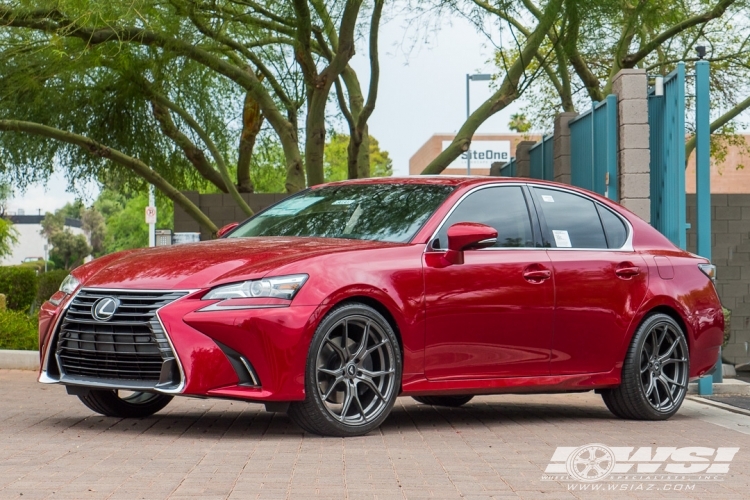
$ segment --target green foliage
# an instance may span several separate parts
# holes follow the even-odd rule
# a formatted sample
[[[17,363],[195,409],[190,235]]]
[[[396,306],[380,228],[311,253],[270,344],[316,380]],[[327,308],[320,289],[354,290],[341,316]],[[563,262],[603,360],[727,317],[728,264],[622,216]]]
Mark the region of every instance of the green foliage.
[[[11,255],[13,250],[13,246],[18,242],[17,238],[18,234],[10,221],[0,216],[0,258]]]
[[[282,193],[286,192],[285,184],[286,178],[286,165],[283,150],[279,142],[264,134],[258,138],[251,161],[250,176],[254,187],[254,191],[258,193]]]
[[[731,310],[726,308],[722,307],[723,316],[724,316],[725,325],[723,339],[722,347],[725,347],[729,341],[731,337]]]
[[[128,249],[148,247],[148,227],[145,223],[145,209],[148,205],[148,194],[144,191],[133,194],[125,194],[104,188],[92,208],[101,213],[105,227],[103,239],[103,253],[107,254]],[[173,206],[170,200],[158,194],[156,198],[157,214],[157,228],[173,229]]]
[[[69,274],[67,270],[55,270],[39,274],[37,278],[38,285],[37,290],[35,304],[40,305],[51,297],[59,289],[60,285],[67,275]]]
[[[82,234],[74,234],[65,224],[65,218],[81,214],[81,206],[79,202],[75,204],[69,204],[54,213],[47,213],[41,223],[43,232],[52,247],[49,256],[58,268],[72,269],[81,263],[85,257],[91,254],[92,250],[86,237]]]
[[[325,148],[324,167],[325,181],[330,182],[339,181],[348,179],[348,153],[349,135],[333,133]],[[386,177],[392,175],[392,160],[389,156],[388,152],[380,149],[378,141],[370,135],[369,140],[370,166],[370,173],[371,177]]]
[[[532,127],[531,122],[527,118],[525,114],[521,113],[516,113],[511,115],[510,120],[508,127],[512,130],[519,133],[526,133],[530,131]]]
[[[7,301],[7,308],[19,311],[29,311],[37,294],[37,279],[36,272],[32,269],[20,267],[0,267],[0,293],[5,294]]]
[[[106,238],[106,229],[105,220],[102,214],[97,210],[93,208],[87,209],[84,208],[81,212],[82,228],[88,234],[94,257],[98,257],[104,254]]]
[[[38,350],[38,314],[29,316],[26,312],[10,310],[0,310],[0,349],[21,350]]]
[[[37,273],[43,273],[45,269],[45,260],[36,260],[36,261],[20,263],[17,267],[33,269]],[[51,271],[51,270],[55,269],[55,264],[51,261],[47,261],[47,271]]]

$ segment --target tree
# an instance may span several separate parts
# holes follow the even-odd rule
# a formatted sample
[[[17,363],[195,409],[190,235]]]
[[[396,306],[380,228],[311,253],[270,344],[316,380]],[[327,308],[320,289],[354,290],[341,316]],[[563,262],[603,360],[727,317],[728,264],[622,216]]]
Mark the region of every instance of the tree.
[[[525,111],[538,128],[549,128],[555,114],[561,111],[575,111],[591,102],[603,100],[611,91],[614,78],[621,69],[640,68],[651,74],[667,75],[680,60],[689,66],[700,59],[694,49],[700,44],[709,48],[705,58],[712,64],[712,107],[724,110],[711,124],[712,133],[725,127],[750,105],[750,87],[746,83],[750,77],[750,25],[746,16],[749,2],[742,0],[692,0],[685,2],[638,2],[602,0],[579,1],[566,0],[563,15],[550,29],[529,67],[529,71],[537,71],[540,75],[527,89],[527,105]],[[510,9],[503,9],[483,0],[474,0],[478,12],[471,18],[480,30],[487,14],[507,23],[526,36],[532,33],[523,21],[526,13],[539,20],[544,12],[525,1],[526,12]],[[687,157],[694,147],[694,138],[686,142]],[[504,68],[500,49],[496,61],[501,72]],[[726,127],[727,137],[732,135],[732,127]]]
[[[6,205],[7,201],[12,195],[12,190],[8,184],[0,182],[0,258],[8,256],[12,254],[14,245],[18,242],[17,238],[18,234],[13,225],[9,220],[5,218]]]
[[[83,234],[75,234],[65,225],[65,220],[68,215],[77,211],[80,213],[80,207],[72,204],[67,205],[53,213],[46,213],[41,223],[42,227],[42,233],[51,245],[50,258],[58,268],[71,269],[82,263],[83,259],[93,251],[86,238]]]
[[[489,16],[502,22],[510,33],[509,42],[513,44],[513,50],[498,50],[504,74],[495,92],[472,113],[459,129],[451,144],[423,169],[422,174],[437,174],[441,172],[462,153],[469,149],[473,135],[482,123],[520,97],[525,90],[533,81],[537,72],[526,72],[534,58],[546,58],[547,54],[541,54],[542,46],[549,34],[561,24],[569,9],[569,4],[573,4],[579,0],[548,0],[543,7],[537,8],[532,2],[527,0],[492,3],[483,0],[465,1],[449,1],[436,2],[474,21],[479,27]],[[517,11],[519,19],[528,18],[534,21],[532,26],[528,27],[515,18]]]
[[[144,222],[144,214],[145,208],[148,204],[148,196],[145,191],[134,192],[127,192],[104,189],[90,209],[100,213],[104,221],[103,252],[110,253],[129,249],[148,247],[148,227]],[[172,207],[167,198],[157,195],[156,199],[157,213],[157,228],[172,229]]]
[[[83,209],[80,214],[83,231],[88,234],[89,239],[92,249],[92,255],[96,258],[105,254],[106,234],[107,227],[103,216],[96,208],[92,207],[87,209]]]
[[[76,175],[94,175],[106,184],[113,176],[99,168],[106,158],[127,169],[117,171],[115,177],[127,174],[154,184],[207,228],[216,230],[211,221],[179,193],[182,180],[198,175],[219,190],[229,192],[248,214],[252,212],[238,193],[253,190],[250,158],[266,123],[282,146],[286,169],[285,189],[290,193],[322,181],[327,109],[331,88],[341,75],[352,103],[357,100],[356,75],[349,64],[358,34],[377,29],[383,1],[376,1],[371,17],[362,13],[362,0],[334,2],[292,0],[280,2],[218,0],[213,2],[138,0],[135,5],[112,2],[108,4],[59,0],[52,8],[48,2],[28,0],[21,5],[0,6],[0,24],[5,25],[0,41],[4,96],[0,100],[1,115],[13,118],[0,123],[0,130],[32,134],[53,140],[2,139],[0,150],[5,151],[4,164],[30,167],[43,150],[45,158],[61,161]],[[358,134],[365,128],[368,112],[360,113],[350,104],[358,119]],[[369,109],[374,106],[376,78],[371,78]],[[30,110],[17,102],[47,104]],[[300,113],[304,113],[304,135],[299,134]],[[72,95],[82,106],[64,101]],[[71,160],[92,156],[82,163]],[[23,99],[23,93],[31,94],[34,99]],[[239,128],[235,116],[242,116]]]
[[[341,181],[350,178],[350,168],[351,166],[349,152],[351,142],[349,136],[342,134],[333,134],[326,146],[325,151],[325,182]],[[392,175],[392,161],[387,151],[382,151],[377,140],[373,137],[369,136],[367,142],[369,150],[367,154],[369,158],[368,162],[371,166],[371,171],[370,173],[372,177],[383,177]]]

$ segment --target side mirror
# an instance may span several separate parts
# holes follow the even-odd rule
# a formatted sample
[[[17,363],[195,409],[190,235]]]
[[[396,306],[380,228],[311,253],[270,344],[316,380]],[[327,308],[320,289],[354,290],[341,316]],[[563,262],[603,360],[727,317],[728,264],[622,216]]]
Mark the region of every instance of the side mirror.
[[[217,238],[221,238],[222,237],[237,227],[239,224],[238,222],[234,222],[224,226],[217,231]]]
[[[453,224],[447,231],[448,245],[448,249],[445,255],[446,260],[452,264],[463,264],[464,260],[463,252],[466,250],[479,249],[493,246],[497,241],[498,233],[494,228],[480,223],[464,222]]]

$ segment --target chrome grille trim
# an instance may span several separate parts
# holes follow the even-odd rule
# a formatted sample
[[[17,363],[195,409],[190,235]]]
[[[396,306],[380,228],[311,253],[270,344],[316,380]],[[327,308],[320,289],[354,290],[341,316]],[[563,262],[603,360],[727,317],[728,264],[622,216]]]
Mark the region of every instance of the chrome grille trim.
[[[83,288],[68,302],[66,310],[62,311],[56,338],[50,341],[56,344],[56,359],[61,372],[60,382],[81,385],[104,386],[115,388],[138,387],[149,387],[161,392],[178,393],[185,387],[184,372],[167,333],[164,328],[158,313],[165,306],[188,295],[192,290],[146,290]],[[96,321],[91,314],[91,305],[102,297],[116,297],[121,303],[111,321]],[[176,375],[171,377],[163,370],[166,365]]]

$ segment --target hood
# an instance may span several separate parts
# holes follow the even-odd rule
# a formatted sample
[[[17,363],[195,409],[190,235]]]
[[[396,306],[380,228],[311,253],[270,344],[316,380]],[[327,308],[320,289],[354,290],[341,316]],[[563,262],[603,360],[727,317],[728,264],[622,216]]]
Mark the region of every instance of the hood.
[[[393,243],[359,240],[319,238],[267,237],[221,239],[196,243],[145,249],[101,258],[101,265],[97,266],[100,259],[88,263],[83,282],[84,287],[135,289],[200,289],[223,283],[259,278],[279,267],[306,259],[340,252],[387,247],[392,247]]]

